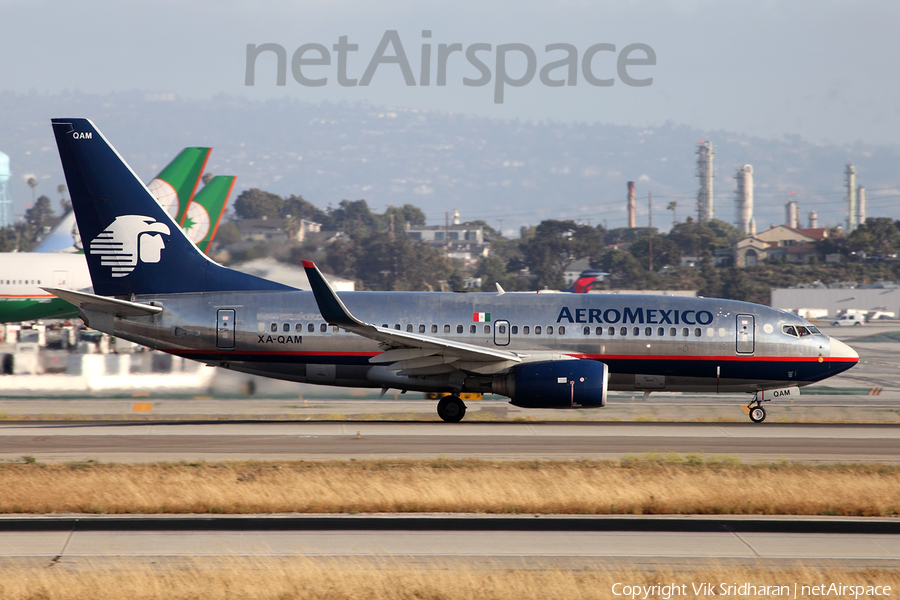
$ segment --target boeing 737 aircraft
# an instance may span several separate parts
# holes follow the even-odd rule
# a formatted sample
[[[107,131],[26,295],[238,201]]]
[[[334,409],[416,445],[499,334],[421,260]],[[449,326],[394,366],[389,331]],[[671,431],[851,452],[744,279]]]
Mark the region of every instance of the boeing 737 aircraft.
[[[75,289],[88,289],[91,283],[88,267],[75,239],[77,232],[74,212],[69,212],[33,253],[0,253],[0,324],[45,319],[69,318],[79,316],[74,306],[44,291],[41,286],[52,285]],[[211,148],[189,147],[180,152],[148,186],[157,200],[175,219],[180,211],[182,228],[191,240],[205,253],[213,239],[225,208],[236,177],[232,176],[215,176],[194,196],[195,190]]]
[[[849,369],[859,361],[856,352],[796,315],[750,303],[718,299],[590,294],[542,294],[387,292],[335,292],[312,262],[304,263],[313,291],[303,291],[226,268],[209,259],[195,247],[93,124],[87,119],[53,119],[53,128],[86,251],[95,295],[48,286],[48,291],[76,305],[89,327],[150,347],[219,367],[293,381],[332,385],[449,393],[436,407],[442,420],[454,422],[463,418],[466,408],[458,393],[485,392],[508,396],[513,405],[532,408],[588,408],[605,406],[608,390],[708,392],[745,392],[754,394],[749,413],[755,423],[765,419],[764,400],[798,395],[799,388]]]

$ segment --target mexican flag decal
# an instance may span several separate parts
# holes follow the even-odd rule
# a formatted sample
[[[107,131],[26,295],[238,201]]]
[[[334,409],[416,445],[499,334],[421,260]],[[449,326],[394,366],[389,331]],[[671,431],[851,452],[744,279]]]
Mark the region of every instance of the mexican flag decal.
[[[473,322],[491,322],[491,313],[479,312],[475,312],[473,315]]]

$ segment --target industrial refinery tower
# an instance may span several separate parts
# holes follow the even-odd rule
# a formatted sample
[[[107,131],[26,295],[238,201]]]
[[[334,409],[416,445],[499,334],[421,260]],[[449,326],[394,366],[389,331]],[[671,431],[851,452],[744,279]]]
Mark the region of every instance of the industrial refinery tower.
[[[702,224],[706,224],[713,218],[714,214],[713,179],[713,158],[715,153],[711,142],[707,141],[699,144],[697,151],[698,158],[697,165],[697,176],[700,180],[700,185],[698,193],[698,223]]]
[[[753,210],[754,206],[753,185],[753,169],[751,165],[747,164],[737,171],[735,178],[737,181],[736,204],[736,218],[735,225],[747,235],[755,235],[755,227],[753,227]]]
[[[10,195],[9,188],[10,171],[9,166],[9,156],[0,151],[0,229],[13,225],[13,214],[12,199]]]
[[[848,213],[847,223],[848,227],[847,229],[848,233],[852,232],[859,226],[858,217],[857,190],[856,187],[856,170],[852,163],[848,163],[845,170],[847,190],[847,207]]]

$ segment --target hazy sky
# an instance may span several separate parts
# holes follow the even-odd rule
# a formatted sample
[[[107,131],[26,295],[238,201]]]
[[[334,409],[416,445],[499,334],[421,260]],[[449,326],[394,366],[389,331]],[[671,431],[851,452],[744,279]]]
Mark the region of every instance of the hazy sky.
[[[797,134],[810,141],[895,143],[900,132],[900,82],[896,67],[900,52],[900,3],[891,0],[703,1],[596,1],[434,2],[386,0],[375,4],[342,0],[310,2],[183,1],[81,0],[77,3],[42,0],[0,0],[0,78],[3,90],[57,93],[67,89],[99,92],[136,89],[205,98],[222,92],[260,98],[288,96],[313,102],[345,99],[509,118],[545,119],[653,126],[667,121],[768,137]],[[398,64],[380,64],[369,86],[344,87],[337,82],[337,53],[331,49],[341,35],[360,48],[348,54],[347,77],[360,80],[386,30],[397,30],[416,82],[420,83],[421,43],[431,43],[431,86],[406,86]],[[276,43],[285,48],[288,61],[301,44],[321,44],[331,52],[331,66],[302,66],[304,77],[329,79],[323,87],[306,87],[296,82],[288,65],[286,86],[277,86],[274,54],[258,59],[255,87],[244,86],[246,44]],[[617,77],[615,53],[599,52],[592,63],[596,78],[615,78],[612,87],[591,86],[582,75],[581,60],[586,49],[597,43],[615,44],[617,53],[630,43],[648,44],[656,54],[656,65],[628,67],[634,78],[653,77],[650,87],[628,87]],[[503,104],[494,104],[497,45],[523,43],[534,49],[537,75],[524,87],[505,86]],[[438,44],[491,44],[491,50],[476,54],[492,72],[490,84],[478,87],[463,86],[462,78],[478,79],[481,73],[458,51],[447,60],[447,86],[435,86]],[[577,85],[548,88],[539,81],[541,67],[565,56],[565,51],[545,52],[548,44],[572,44],[578,51]],[[511,51],[507,56],[509,78],[521,77],[526,69],[522,53]],[[566,68],[558,68],[551,77],[563,78]],[[431,39],[423,39],[422,30],[431,30]]]

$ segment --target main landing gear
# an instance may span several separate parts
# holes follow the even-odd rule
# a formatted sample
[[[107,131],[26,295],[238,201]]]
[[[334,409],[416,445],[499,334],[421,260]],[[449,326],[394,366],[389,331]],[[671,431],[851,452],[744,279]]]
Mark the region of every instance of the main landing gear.
[[[465,415],[466,407],[462,400],[459,397],[452,395],[442,397],[437,406],[437,411],[440,418],[446,422],[458,422],[462,420]]]
[[[756,395],[748,406],[749,410],[749,417],[752,422],[756,423],[760,423],[764,421],[766,417],[766,410],[761,406],[761,402]]]

